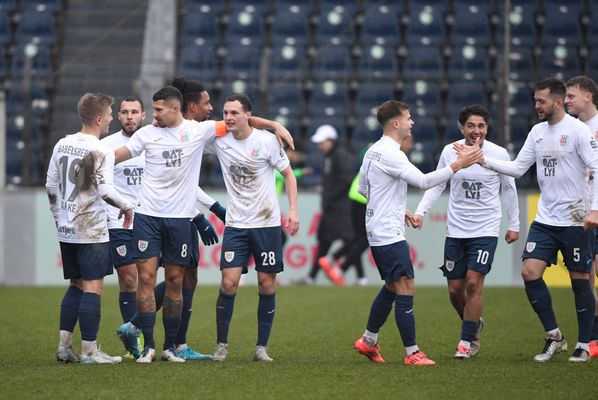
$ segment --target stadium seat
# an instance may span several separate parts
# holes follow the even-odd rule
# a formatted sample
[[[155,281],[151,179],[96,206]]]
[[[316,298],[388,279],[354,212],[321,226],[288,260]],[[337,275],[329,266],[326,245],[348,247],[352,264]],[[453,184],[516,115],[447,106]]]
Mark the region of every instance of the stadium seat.
[[[510,121],[511,133],[511,142],[524,142],[526,139],[529,132],[531,128],[529,120],[530,121],[528,117],[523,117],[513,116]],[[531,101],[528,102],[532,105]]]
[[[377,120],[375,114],[367,113],[369,114],[363,114],[357,118],[357,122],[353,130],[353,133],[351,137],[351,146],[355,152],[358,152],[369,144],[374,142],[380,138],[382,134],[382,129]]]
[[[265,36],[264,31],[264,19],[261,13],[248,11],[248,9],[242,9],[231,14],[227,29],[225,42],[227,49],[240,43],[247,46],[259,47],[263,44]]]
[[[271,8],[271,2],[269,1],[255,0],[257,1],[239,0],[229,0],[228,2],[229,8],[232,13],[236,13],[240,12],[245,11],[258,14],[262,16],[272,11]]]
[[[29,12],[21,14],[21,18],[17,27],[15,39],[17,43],[25,44],[23,43],[34,42],[43,45],[49,45],[54,43],[56,39],[55,35],[54,16],[52,12],[48,10],[39,11],[37,8]]]
[[[534,79],[534,56],[532,47],[528,46],[513,46],[509,55],[510,69],[509,76],[511,80],[521,82],[528,82]],[[504,60],[504,57],[498,57],[499,60]]]
[[[485,80],[488,76],[487,55],[485,47],[466,43],[461,46],[455,46],[448,67],[448,77],[451,79],[474,80]]]
[[[211,102],[215,110],[217,110],[214,115],[221,115],[225,98],[230,95],[236,93],[246,94],[252,101],[254,108],[254,114],[258,115],[262,112],[259,109],[259,92],[257,84],[254,80],[232,79],[230,80],[225,80],[223,86],[218,90],[214,100]]]
[[[325,118],[345,118],[349,109],[348,97],[346,84],[331,80],[326,80],[316,84],[309,99],[308,108],[310,118],[322,117]]]
[[[280,115],[290,119],[298,119],[304,114],[306,105],[304,98],[303,91],[300,83],[296,81],[287,83],[278,81],[274,81],[268,88],[268,116],[275,117]]]
[[[8,93],[6,107],[7,119],[22,117],[24,110],[24,101],[22,83],[21,81],[14,81]],[[48,96],[46,91],[38,81],[32,79],[30,91],[31,110],[34,117],[41,117],[46,115],[49,104]],[[17,122],[15,126],[20,125]]]
[[[10,23],[11,25],[9,14],[1,9],[0,10],[0,46],[6,46],[11,40],[11,28]]]
[[[437,119],[432,117],[426,117],[422,118],[415,116],[414,124],[412,130],[412,135],[415,141],[433,141],[437,140],[438,134],[438,128]]]
[[[402,61],[402,73],[405,79],[437,79],[443,75],[441,53],[439,47],[435,46],[424,46],[416,44],[408,48],[407,55]]]
[[[576,47],[563,44],[545,44],[545,50],[542,52],[541,61],[538,67],[538,77],[551,76],[556,76],[562,79],[567,79],[572,76],[579,75],[580,71],[579,59]]]
[[[198,39],[210,45],[217,44],[219,37],[219,28],[216,14],[212,11],[195,11],[185,14],[182,18],[180,29],[180,42],[187,44]]]
[[[375,116],[377,112],[377,108],[384,102],[394,98],[394,94],[393,87],[387,83],[383,82],[371,82],[365,81],[357,88],[356,93],[354,109],[358,119],[359,118],[370,116]]]
[[[25,43],[16,46],[13,56],[11,67],[11,73],[13,77],[18,79],[22,78],[25,72],[26,60],[27,59],[26,52],[28,46],[32,46],[36,47],[36,52],[32,59],[32,76],[39,78],[45,78],[50,76],[53,70],[50,49],[48,46],[40,45],[36,45]]]
[[[421,79],[413,81],[409,81],[404,87],[399,99],[409,105],[411,110],[411,114],[416,122],[425,118],[435,118],[439,115],[440,103],[440,89],[438,85],[432,81]]]
[[[354,31],[352,15],[347,12],[344,7],[338,6],[324,5],[321,8],[315,29],[315,35],[314,40],[316,46],[327,45],[331,44],[336,45],[348,45],[354,42]]]
[[[222,14],[225,9],[225,2],[221,0],[186,0],[185,4],[188,12],[195,12],[199,11],[207,13],[213,13],[214,15],[218,15]]]
[[[284,9],[278,9],[274,15],[272,28],[271,41],[273,44],[288,43],[296,45],[304,45],[308,44],[309,38],[309,18],[306,9],[298,6],[294,6]]]
[[[509,108],[509,115],[513,118],[528,118],[534,111],[533,94],[528,83],[520,83],[512,82],[509,86],[510,101]]]
[[[361,28],[361,37],[360,42],[365,48],[374,44],[385,46],[397,46],[400,42],[400,35],[398,14],[391,8],[385,5],[371,7],[366,10]]]
[[[458,1],[453,4],[454,8],[451,14],[452,27],[451,42],[453,45],[460,46],[467,44],[471,45],[486,46],[490,44],[491,38],[489,28],[489,16],[490,10],[489,3],[481,2],[473,3],[470,1]]]
[[[535,38],[536,32],[535,28],[536,12],[535,6],[532,2],[522,1],[512,2],[511,10],[508,17],[510,24],[511,42],[513,46],[531,46],[535,44]],[[499,16],[499,22],[497,26],[495,43],[499,46],[503,46],[504,36],[504,6],[501,1],[498,8]]]
[[[407,22],[406,38],[406,42],[408,46],[429,45],[434,45],[439,46],[445,42],[444,14],[448,6],[445,2],[441,1],[439,2],[410,2],[409,12],[404,17]]]
[[[6,77],[7,75],[8,70],[7,65],[5,51],[3,47],[0,47],[0,83],[2,83]]]
[[[476,81],[470,81],[468,82],[455,82],[451,84],[448,90],[448,94],[446,104],[446,117],[450,120],[455,119],[462,108],[467,105],[474,104],[479,104],[488,108],[488,100],[486,91],[483,83]]]
[[[274,44],[270,51],[270,59],[268,63],[268,76],[274,79],[303,79],[306,77],[308,69],[305,46],[288,43],[280,43]]]
[[[314,57],[312,70],[311,74],[314,79],[335,79],[346,80],[351,78],[354,74],[353,65],[350,51],[347,45],[323,45],[317,48],[315,57]]]
[[[46,10],[55,13],[62,9],[62,0],[21,0],[21,7],[23,11],[27,13],[37,9],[38,10],[44,11]]]
[[[580,2],[557,2],[545,1],[543,9],[543,18],[542,41],[543,45],[554,45],[558,44],[562,45],[575,46],[579,45],[581,41],[580,18]]]
[[[4,0],[0,1],[0,13],[4,13],[9,14],[13,12],[16,8],[16,0]]]
[[[222,62],[222,69],[224,80],[236,79],[251,80],[257,80],[259,77],[261,56],[260,53],[260,48],[254,44],[242,42],[235,45],[229,43],[226,56]]]
[[[390,77],[394,77],[398,75],[397,57],[395,47],[391,46],[383,46],[379,44],[373,44],[373,45],[366,47],[357,64],[357,72],[358,76],[361,80],[372,79],[383,79],[387,80]]]
[[[197,79],[204,82],[214,81],[218,76],[218,72],[216,54],[216,50],[213,45],[192,43],[187,45],[180,50],[178,64],[178,74],[186,77],[190,79]]]
[[[435,170],[437,163],[436,154],[438,151],[438,146],[436,141],[418,141],[417,138],[414,138],[414,144],[409,156],[410,161],[423,172],[427,173]]]

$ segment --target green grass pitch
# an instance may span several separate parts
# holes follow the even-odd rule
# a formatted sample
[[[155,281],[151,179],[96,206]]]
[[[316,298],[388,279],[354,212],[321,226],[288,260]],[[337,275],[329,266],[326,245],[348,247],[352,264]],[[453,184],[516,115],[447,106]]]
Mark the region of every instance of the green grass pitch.
[[[158,361],[150,365],[138,365],[131,361],[112,366],[59,365],[54,359],[58,339],[58,309],[65,288],[0,288],[0,398],[7,399],[49,398],[74,399],[177,399],[428,399],[469,398],[498,399],[588,399],[597,397],[598,360],[580,365],[567,363],[571,350],[546,364],[535,364],[531,358],[543,347],[543,331],[521,288],[486,288],[485,293],[485,328],[480,354],[474,359],[460,361],[451,359],[460,333],[460,322],[449,304],[446,288],[418,288],[415,300],[418,346],[438,363],[433,367],[410,367],[402,365],[404,353],[392,312],[381,332],[380,341],[386,365],[374,364],[352,350],[353,343],[363,332],[371,302],[378,288],[282,287],[278,290],[275,324],[268,348],[275,363],[256,363],[252,361],[256,335],[257,288],[243,286],[237,296],[229,340],[229,359],[223,363],[201,361],[182,364],[170,364]],[[217,287],[199,286],[196,293],[188,340],[192,348],[211,354],[215,343],[215,302]],[[120,322],[116,287],[106,287],[102,303],[102,319],[98,341],[102,349],[112,355],[123,354],[123,347],[113,332]],[[576,343],[577,329],[572,292],[568,289],[551,289],[554,305],[561,328],[571,348]],[[157,325],[156,340],[160,347],[163,333],[160,313]],[[78,328],[74,336],[75,349],[81,350]]]

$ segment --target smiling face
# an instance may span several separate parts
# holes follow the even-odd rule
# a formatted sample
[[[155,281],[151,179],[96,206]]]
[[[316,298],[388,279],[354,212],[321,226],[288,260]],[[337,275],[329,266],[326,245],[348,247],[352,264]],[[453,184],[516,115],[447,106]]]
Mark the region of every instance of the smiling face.
[[[246,133],[250,130],[249,121],[250,115],[251,117],[251,112],[247,112],[243,110],[242,104],[237,100],[225,102],[223,112],[223,118],[229,132],[231,132],[236,137],[240,135],[244,135]]]
[[[468,145],[473,145],[477,138],[481,146],[487,134],[488,130],[488,126],[485,120],[482,116],[474,115],[470,115],[466,120],[464,124],[460,126],[461,133],[462,133],[465,139],[465,143]]]
[[[592,93],[588,91],[581,89],[579,85],[574,85],[572,86],[568,86],[564,103],[565,103],[568,113],[575,115],[579,115],[583,113],[590,107],[593,105],[592,100]]]
[[[561,108],[562,110],[563,99],[559,99],[554,97],[551,93],[549,88],[539,90],[534,91],[534,97],[535,107],[538,117],[540,121],[546,121],[550,123],[554,120],[558,113]]]

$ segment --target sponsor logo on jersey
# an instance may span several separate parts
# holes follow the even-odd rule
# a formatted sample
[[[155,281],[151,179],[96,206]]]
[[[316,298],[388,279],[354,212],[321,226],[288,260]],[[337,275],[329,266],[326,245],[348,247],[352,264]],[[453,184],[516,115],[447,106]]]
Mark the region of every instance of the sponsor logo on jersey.
[[[543,156],[542,163],[544,167],[544,176],[549,177],[554,177],[557,163],[557,159],[555,157],[549,156]]]
[[[233,251],[227,251],[224,253],[224,257],[227,262],[231,262],[234,258],[235,252]]]
[[[165,158],[166,163],[166,167],[180,167],[181,165],[181,161],[183,153],[182,149],[173,149],[171,150],[166,150],[162,152],[162,156],[164,160]]]
[[[561,146],[565,146],[568,143],[569,135],[563,134],[560,137],[560,138],[559,142]]]
[[[465,198],[468,199],[480,199],[480,194],[482,186],[483,188],[483,183],[479,181],[470,180],[464,179],[461,185],[464,190]]]
[[[126,256],[127,252],[127,248],[126,245],[121,245],[116,248],[116,250],[117,254],[122,257]]]
[[[526,251],[529,253],[533,252],[536,246],[536,243],[534,242],[527,242],[526,245]]]
[[[138,247],[139,251],[144,252],[148,247],[148,241],[143,240],[139,240],[138,243]]]
[[[455,264],[454,266],[454,261],[446,260],[445,261],[445,269],[449,272],[453,271]]]
[[[139,167],[133,167],[131,168],[125,168],[123,171],[123,175],[126,176],[126,181],[128,186],[136,186],[141,184],[141,180],[143,172],[143,168]]]

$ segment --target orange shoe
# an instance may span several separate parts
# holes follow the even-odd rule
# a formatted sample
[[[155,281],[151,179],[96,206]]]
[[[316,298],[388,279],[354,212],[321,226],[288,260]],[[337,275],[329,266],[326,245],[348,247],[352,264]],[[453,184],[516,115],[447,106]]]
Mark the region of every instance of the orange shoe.
[[[589,350],[590,358],[598,358],[598,340],[593,340],[595,341],[590,341],[589,346]]]
[[[403,359],[404,360],[404,364],[407,365],[425,366],[432,365],[436,365],[435,361],[428,359],[426,355],[422,351],[418,351]]]
[[[329,260],[327,256],[323,256],[318,259],[318,263],[333,283],[338,286],[344,286],[344,279],[342,273],[338,267],[333,267]]]
[[[385,363],[384,359],[380,356],[380,348],[379,344],[374,345],[376,346],[371,346],[365,343],[363,335],[361,338],[357,340],[354,344],[354,349],[359,353],[365,356],[369,359],[374,362],[381,363]]]

